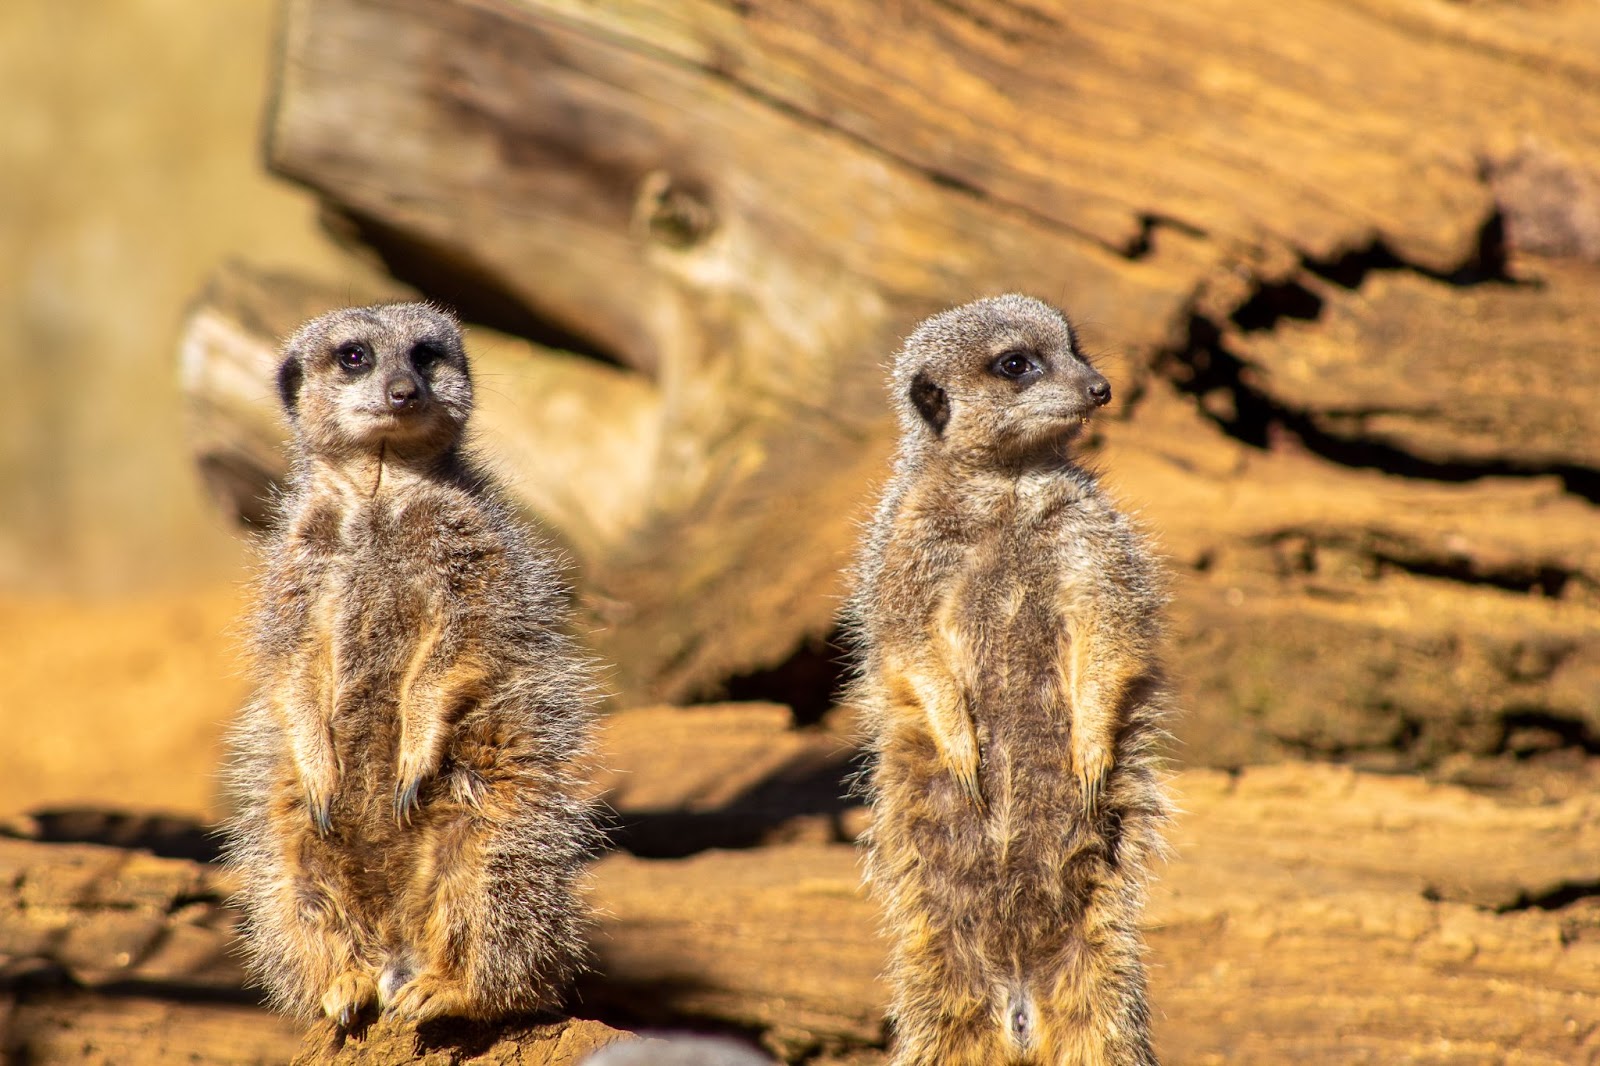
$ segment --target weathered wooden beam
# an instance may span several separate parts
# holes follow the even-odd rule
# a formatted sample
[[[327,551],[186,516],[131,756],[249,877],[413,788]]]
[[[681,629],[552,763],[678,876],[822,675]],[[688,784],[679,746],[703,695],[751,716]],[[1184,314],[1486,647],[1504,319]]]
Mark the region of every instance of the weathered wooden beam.
[[[1140,259],[1126,259],[1076,232],[951,184],[650,44],[647,24],[635,38],[595,29],[563,14],[517,3],[317,2],[290,4],[278,104],[270,119],[268,161],[280,172],[308,184],[386,243],[393,261],[446,263],[648,376],[660,388],[662,418],[652,447],[647,510],[592,586],[615,610],[594,613],[630,700],[677,699],[781,660],[804,639],[827,631],[843,590],[839,575],[888,448],[881,366],[902,333],[924,313],[979,292],[1025,287],[1062,299],[1122,349],[1144,354],[1181,336],[1193,281],[1224,253],[1178,231],[1164,233]]]
[[[1187,714],[1178,724],[1179,757],[1191,763],[1232,765],[1306,752],[1347,755],[1391,752],[1394,765],[1430,764],[1451,752],[1500,753],[1524,720],[1600,738],[1600,550],[1592,535],[1600,510],[1552,476],[1445,481],[1354,469],[1293,448],[1257,448],[1227,436],[1163,381],[1152,379],[1130,412],[1105,424],[1095,459],[1124,501],[1139,511],[1174,564],[1174,644]],[[697,633],[696,640],[732,639],[776,657],[792,649],[793,630],[734,594],[717,574],[728,568],[764,572],[776,544],[741,540],[714,516],[671,510],[652,491],[662,399],[644,377],[479,330],[469,333],[480,381],[479,443],[522,503],[575,557],[574,575],[591,616],[610,619],[587,634],[605,658],[624,662],[652,632]],[[281,425],[270,391],[274,335],[290,327],[316,298],[288,301],[275,294],[287,284],[237,269],[221,273],[186,328],[186,374],[197,415],[197,451],[265,479],[282,470]],[[799,472],[771,463],[745,473],[773,490],[754,522],[806,526],[779,484]],[[654,574],[637,569],[636,538],[681,522],[679,548]],[[850,548],[785,541],[783,550],[806,555],[816,569],[843,566]],[[1548,412],[1575,402],[1553,385],[1527,402]],[[269,482],[248,479],[234,506],[265,498]],[[632,661],[634,678],[669,669],[658,657]],[[699,831],[732,832],[728,818],[691,818]],[[854,477],[863,493],[873,480],[859,457]],[[1459,301],[1517,297],[1467,289]],[[1440,424],[1460,439],[1465,418]],[[623,683],[623,703],[639,693]]]
[[[1441,1056],[1446,1045],[1470,1050],[1473,1062],[1517,1054],[1540,1064],[1584,1061],[1600,1028],[1600,923],[1592,903],[1600,877],[1600,802],[1591,794],[1544,806],[1512,806],[1454,787],[1302,763],[1224,773],[1200,770],[1179,775],[1173,859],[1160,874],[1148,917],[1158,1041],[1169,1061],[1342,1063],[1364,1056],[1380,1062]],[[882,1039],[877,911],[861,890],[856,850],[845,844],[799,843],[657,860],[612,854],[594,867],[593,899],[602,917],[595,943],[600,971],[582,987],[583,1009],[676,1026],[713,1025],[755,1032],[787,1056],[870,1048]],[[29,965],[119,994],[77,1009],[120,1032],[168,1033],[196,998],[221,998],[238,979],[148,948],[201,930],[219,947],[232,918],[217,900],[215,874],[202,865],[99,847],[0,839],[0,962],[21,999],[9,1018],[5,1045],[53,1062],[70,1042],[59,981],[28,979]],[[500,1031],[451,1029],[419,1039],[510,1053],[519,1042]],[[649,761],[633,768],[645,791],[666,797],[679,769],[652,783]],[[737,737],[700,744],[708,759],[745,746]],[[259,1040],[282,1040],[283,1027],[262,1020]],[[378,1032],[371,1048],[397,1048],[393,1034]],[[319,1053],[328,1035],[313,1033],[305,1050]]]

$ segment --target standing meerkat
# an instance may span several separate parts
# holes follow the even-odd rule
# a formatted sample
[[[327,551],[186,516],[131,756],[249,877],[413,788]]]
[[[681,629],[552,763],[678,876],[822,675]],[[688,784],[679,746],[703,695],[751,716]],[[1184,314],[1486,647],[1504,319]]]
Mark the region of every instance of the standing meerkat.
[[[886,909],[896,1066],[990,1066],[994,1064],[1152,1064],[1139,919],[1166,809],[1155,748],[1166,706],[1158,646],[1164,597],[1149,547],[1067,450],[1091,414],[1110,400],[1110,383],[1085,361],[1067,318],[1038,300],[1012,295],[978,301],[929,318],[907,339],[891,374],[903,433],[895,469],[858,560],[850,620],[863,650],[853,696],[870,736],[865,788],[874,816],[866,841],[868,881]]]
[[[468,367],[457,321],[426,304],[410,303],[335,311],[303,325],[286,343],[277,385],[294,427],[293,464],[279,528],[268,547],[253,621],[257,692],[235,730],[229,778],[239,812],[230,826],[225,857],[240,876],[248,966],[278,1007],[308,1019],[321,1012],[347,1028],[373,1007],[412,1022],[443,1015],[486,1017],[556,1008],[583,961],[587,918],[574,893],[597,832],[573,764],[588,748],[595,696],[590,664],[564,634],[566,592],[552,553],[532,543],[484,474],[463,453],[462,436],[473,402]]]

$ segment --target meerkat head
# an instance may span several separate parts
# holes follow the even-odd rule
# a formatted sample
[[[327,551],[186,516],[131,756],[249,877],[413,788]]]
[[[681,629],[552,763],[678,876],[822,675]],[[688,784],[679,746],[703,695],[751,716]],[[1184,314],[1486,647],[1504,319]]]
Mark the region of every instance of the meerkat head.
[[[472,387],[458,323],[450,314],[424,303],[398,303],[336,310],[303,324],[286,342],[277,377],[278,391],[303,446],[313,454],[339,459],[377,452],[387,445],[395,456],[426,460],[457,443],[472,407]]]
[[[930,317],[913,332],[898,355],[892,377],[905,433],[914,439],[970,460],[1010,463],[1057,452],[1081,430],[1091,414],[1111,400],[1111,385],[1081,354],[1073,327],[1061,312],[1036,299],[1013,294],[976,301]]]

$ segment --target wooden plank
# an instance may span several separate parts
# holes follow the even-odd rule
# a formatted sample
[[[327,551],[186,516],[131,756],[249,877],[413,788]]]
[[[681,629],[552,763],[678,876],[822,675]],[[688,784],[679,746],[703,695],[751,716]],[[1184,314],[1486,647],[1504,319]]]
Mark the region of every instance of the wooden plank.
[[[1506,807],[1456,788],[1299,764],[1246,771],[1236,777],[1214,772],[1187,772],[1177,781],[1182,814],[1173,835],[1175,858],[1160,875],[1149,915],[1152,989],[1162,1059],[1177,1062],[1493,1061],[1514,1053],[1540,1063],[1588,1061],[1600,1021],[1600,914],[1583,898],[1562,907],[1563,894],[1593,892],[1600,847],[1593,796],[1541,808]],[[613,855],[596,868],[596,897],[606,914],[598,995],[631,997],[682,1016],[712,1017],[750,1027],[792,1027],[778,1041],[791,1054],[873,1040],[885,994],[874,980],[882,960],[870,939],[876,911],[860,893],[855,855],[845,846],[797,845],[660,862]]]
[[[1548,478],[1491,478],[1452,483],[1346,468],[1297,450],[1252,448],[1195,419],[1192,407],[1164,386],[1153,386],[1128,421],[1107,425],[1101,461],[1117,496],[1155,533],[1173,564],[1172,644],[1185,713],[1175,724],[1178,758],[1191,765],[1229,765],[1303,755],[1367,757],[1390,767],[1428,766],[1459,752],[1503,753],[1523,722],[1562,733],[1578,755],[1600,732],[1594,693],[1600,685],[1600,552],[1593,535],[1600,509]]]
[[[1520,281],[1459,288],[1407,271],[1373,270],[1354,290],[1311,277],[1303,280],[1323,306],[1315,320],[1285,320],[1269,331],[1233,332],[1222,343],[1246,363],[1254,387],[1336,439],[1386,447],[1431,463],[1476,465],[1504,470],[1600,469],[1600,448],[1587,389],[1600,373],[1600,339],[1596,336],[1593,294],[1600,285],[1600,267],[1573,261],[1529,259],[1519,263]]]

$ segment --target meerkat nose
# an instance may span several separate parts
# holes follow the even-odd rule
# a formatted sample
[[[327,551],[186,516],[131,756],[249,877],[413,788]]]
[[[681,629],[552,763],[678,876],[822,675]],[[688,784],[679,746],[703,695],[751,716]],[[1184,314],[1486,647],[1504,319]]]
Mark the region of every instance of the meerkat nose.
[[[386,394],[390,407],[397,412],[415,408],[420,403],[420,385],[412,374],[395,374],[386,383]]]
[[[1098,378],[1087,387],[1087,393],[1090,399],[1098,406],[1105,406],[1111,400],[1111,387],[1108,381],[1103,378]]]

